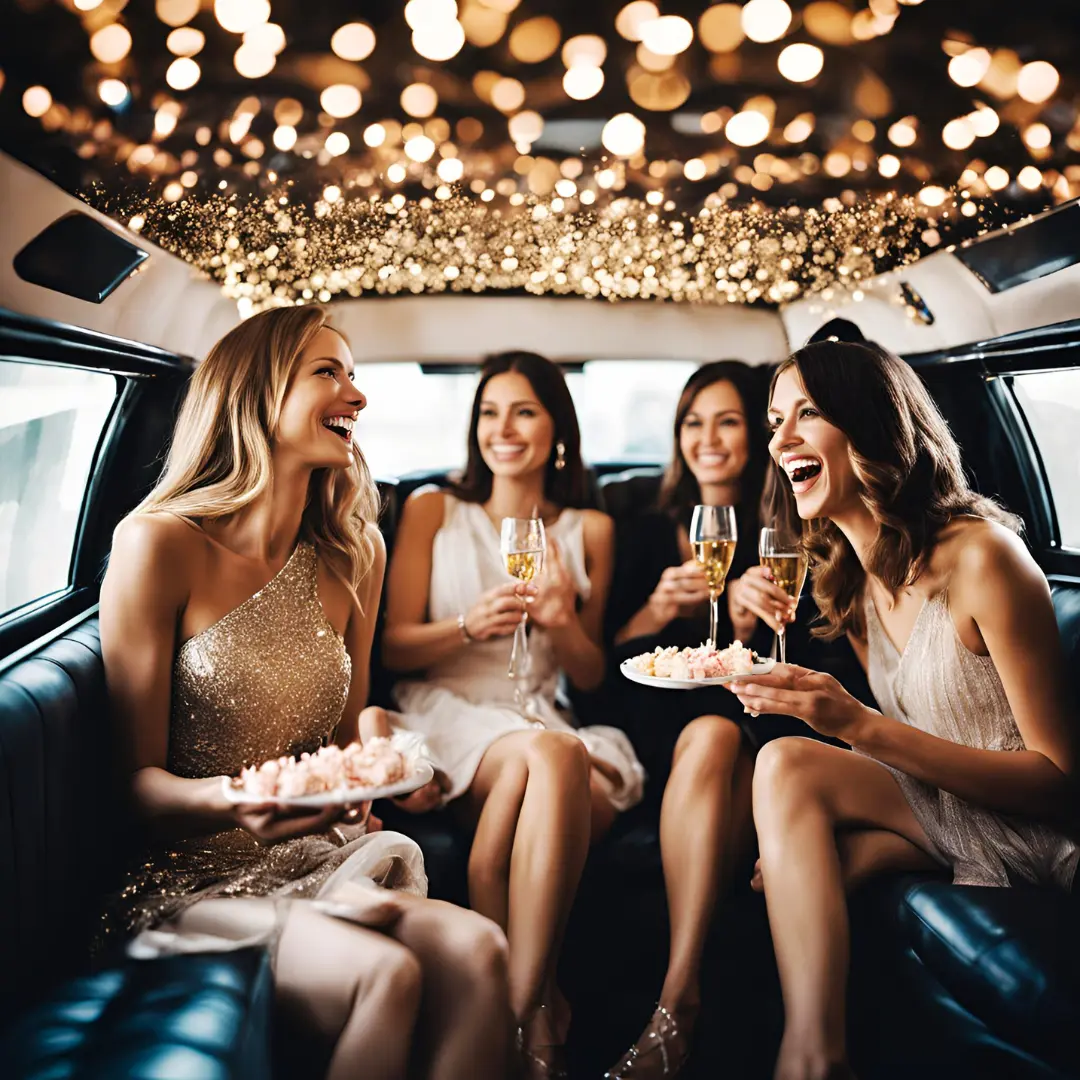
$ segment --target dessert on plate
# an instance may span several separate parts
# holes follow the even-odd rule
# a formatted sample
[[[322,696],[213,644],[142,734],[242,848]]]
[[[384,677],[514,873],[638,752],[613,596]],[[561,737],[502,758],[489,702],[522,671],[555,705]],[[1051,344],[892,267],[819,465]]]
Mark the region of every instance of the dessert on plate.
[[[401,781],[413,771],[403,753],[386,738],[373,738],[363,745],[355,741],[343,749],[334,744],[322,747],[315,753],[303,753],[299,758],[281,757],[242,770],[240,776],[232,781],[233,788],[251,796],[286,799],[354,789],[381,788]]]
[[[738,640],[720,651],[710,642],[697,647],[658,647],[649,653],[644,653],[627,660],[627,666],[644,676],[682,680],[703,680],[742,674],[749,674],[758,659],[757,655]]]

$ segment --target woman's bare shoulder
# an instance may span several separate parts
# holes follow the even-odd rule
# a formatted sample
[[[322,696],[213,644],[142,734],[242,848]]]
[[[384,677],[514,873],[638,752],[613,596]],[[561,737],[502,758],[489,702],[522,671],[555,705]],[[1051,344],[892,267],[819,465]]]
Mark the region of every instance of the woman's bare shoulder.
[[[614,521],[607,513],[594,509],[583,509],[581,513],[582,525],[586,539],[594,539],[598,542],[609,540],[614,536]]]
[[[198,528],[171,514],[165,513],[142,513],[131,515],[122,521],[114,533],[105,586],[105,594],[122,595],[132,588],[145,598],[148,590],[164,602],[183,602],[206,559],[211,541]],[[120,588],[120,594],[113,593],[114,588]]]
[[[1011,589],[1031,587],[1045,589],[1045,577],[1020,536],[1008,527],[988,519],[971,517],[959,519],[950,524],[939,545],[940,573],[954,596],[967,594],[982,595],[1001,586]]]

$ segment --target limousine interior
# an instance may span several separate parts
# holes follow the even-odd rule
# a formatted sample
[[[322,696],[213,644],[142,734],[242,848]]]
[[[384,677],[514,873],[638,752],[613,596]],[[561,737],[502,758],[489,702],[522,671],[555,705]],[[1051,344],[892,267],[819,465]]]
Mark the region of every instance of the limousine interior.
[[[367,402],[356,437],[378,480],[388,547],[406,498],[421,485],[444,484],[463,463],[466,424],[480,359],[501,349],[533,348],[562,364],[580,417],[594,505],[621,521],[651,506],[670,447],[670,422],[681,385],[698,364],[724,356],[773,365],[835,316],[906,359],[926,383],[959,440],[974,485],[1023,517],[1028,545],[1049,579],[1076,698],[1080,700],[1080,189],[1074,11],[1065,0],[1038,13],[910,0],[662,5],[696,36],[691,50],[637,29],[642,6],[462,0],[451,20],[467,39],[460,54],[405,23],[396,4],[351,5],[356,17],[274,0],[272,24],[235,3],[16,0],[0,53],[0,1048],[0,1073],[15,1078],[252,1078],[295,1075],[274,1033],[269,959],[261,951],[91,963],[94,923],[131,850],[118,790],[97,620],[98,592],[115,525],[154,484],[187,380],[212,343],[242,318],[272,303],[323,301],[352,344]],[[1045,1080],[1080,1076],[1080,929],[1070,897],[1046,890],[960,887],[937,875],[876,880],[852,896],[851,1059],[860,1078],[993,1077]],[[591,853],[563,952],[562,981],[574,1007],[570,1075],[598,1077],[639,1034],[666,966],[666,907],[655,820],[630,811]],[[744,886],[723,903],[708,941],[704,1020],[685,1077],[770,1077],[784,1017],[763,899]],[[388,803],[377,812],[423,847],[432,895],[465,904],[468,840],[446,814],[408,815]],[[826,75],[798,71],[806,51],[774,67],[786,44],[825,53]],[[393,682],[374,649],[373,700],[391,705]],[[955,99],[967,102],[943,148],[930,126],[958,111]],[[994,105],[1010,140],[981,134]],[[789,212],[809,219],[796,242],[780,226]],[[810,250],[801,271],[778,267],[802,243]],[[757,121],[771,134],[751,143],[740,128]],[[657,238],[644,255],[626,237]],[[595,119],[629,115],[614,131]],[[882,249],[860,263],[871,235]]]

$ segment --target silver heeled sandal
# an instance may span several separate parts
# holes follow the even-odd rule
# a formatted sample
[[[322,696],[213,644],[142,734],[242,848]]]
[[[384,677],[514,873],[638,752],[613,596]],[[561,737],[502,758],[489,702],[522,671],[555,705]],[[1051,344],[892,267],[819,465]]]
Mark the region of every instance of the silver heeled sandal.
[[[536,1054],[533,1049],[526,1045],[524,1027],[519,1025],[516,1034],[517,1051],[522,1062],[527,1069],[532,1067],[545,1077],[549,1077],[553,1080],[566,1080],[568,1074],[565,1064],[565,1044],[553,1043],[538,1044],[535,1049],[540,1051],[547,1050],[553,1051],[551,1062]],[[547,1005],[539,1005],[536,1010],[547,1009]]]
[[[658,1080],[677,1076],[683,1069],[689,1057],[689,1049],[673,1014],[663,1006],[658,1005],[651,1018],[642,1038],[648,1040],[648,1045],[642,1050],[636,1042],[612,1069],[604,1074],[604,1080]],[[659,1064],[659,1071],[654,1067]]]

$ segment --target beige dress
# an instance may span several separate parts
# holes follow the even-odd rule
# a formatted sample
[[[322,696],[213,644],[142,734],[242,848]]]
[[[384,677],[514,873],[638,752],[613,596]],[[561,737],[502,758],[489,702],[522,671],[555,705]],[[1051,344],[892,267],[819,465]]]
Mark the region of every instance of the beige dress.
[[[992,659],[970,652],[958,637],[945,590],[925,601],[904,652],[900,655],[882,627],[873,600],[868,595],[865,605],[868,640],[868,674],[870,686],[883,713],[945,740],[977,748],[1008,752],[1026,748]],[[952,867],[955,884],[1006,886],[1022,881],[1070,889],[1080,852],[1076,843],[1045,825],[985,810],[890,767],[914,813],[944,863]]]
[[[619,779],[609,796],[617,809],[626,810],[641,800],[645,774],[624,731],[601,724],[578,728],[569,712],[558,707],[556,699],[560,671],[549,635],[535,624],[529,630],[530,669],[523,711],[515,706],[514,684],[507,674],[512,638],[502,637],[476,643],[426,670],[422,678],[400,680],[394,690],[401,712],[391,716],[395,727],[422,734],[433,764],[447,776],[450,786],[444,799],[455,799],[467,790],[487,748],[503,735],[537,726],[572,733],[582,740],[592,757],[603,763]],[[484,592],[511,581],[501,556],[499,533],[481,505],[459,500],[446,492],[443,522],[434,539],[428,608],[431,621],[453,618],[469,609]],[[588,599],[591,586],[586,573],[582,515],[579,510],[565,509],[546,532],[558,542],[561,559],[581,598]]]
[[[317,555],[312,545],[301,541],[281,571],[261,590],[179,648],[174,664],[167,768],[178,777],[195,778],[238,774],[241,769],[275,757],[315,750],[331,737],[341,717],[350,684],[351,662],[343,641],[326,619],[317,591]],[[272,846],[261,846],[248,831],[238,828],[149,848],[104,916],[104,940],[135,934],[128,951],[142,958],[174,952],[226,950],[272,939],[282,924],[288,901],[315,898],[327,911],[349,917],[342,899],[378,882],[422,896],[427,894],[422,855],[411,839],[389,831],[366,835],[362,826],[341,826],[324,835],[301,836]],[[267,904],[253,910],[253,920],[235,919],[226,933],[189,932],[184,926],[199,920],[180,919],[205,899],[273,897],[271,922],[266,921]]]

